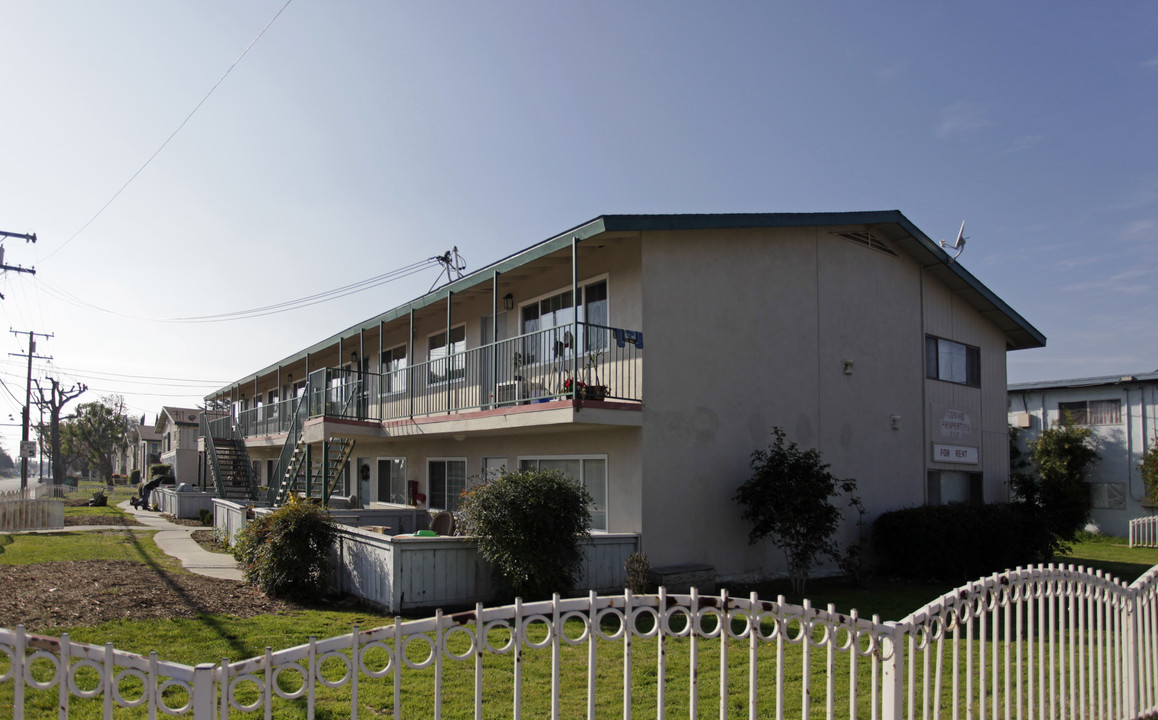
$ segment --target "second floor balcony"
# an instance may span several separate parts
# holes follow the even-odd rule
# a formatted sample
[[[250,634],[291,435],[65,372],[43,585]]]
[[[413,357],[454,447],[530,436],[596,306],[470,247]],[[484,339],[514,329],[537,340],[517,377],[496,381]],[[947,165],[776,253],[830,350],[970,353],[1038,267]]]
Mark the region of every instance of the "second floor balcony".
[[[643,344],[641,332],[583,323],[549,328],[465,350],[437,353],[427,361],[410,365],[396,359],[382,373],[332,367],[312,371],[298,396],[240,411],[235,419],[243,437],[286,433],[299,413],[298,422],[316,417],[388,423],[394,421],[443,415],[457,415],[568,399],[583,402],[641,402],[640,381]],[[229,437],[230,416],[210,420],[215,437]]]

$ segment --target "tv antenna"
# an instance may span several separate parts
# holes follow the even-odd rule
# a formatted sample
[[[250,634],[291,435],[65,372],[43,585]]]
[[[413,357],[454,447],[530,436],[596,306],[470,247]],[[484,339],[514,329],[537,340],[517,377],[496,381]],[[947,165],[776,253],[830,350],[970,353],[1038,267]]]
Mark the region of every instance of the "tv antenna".
[[[458,251],[457,246],[454,246],[451,251],[447,251],[442,255],[429,258],[444,267],[429,290],[433,290],[441,278],[445,275],[448,283],[463,277],[462,270],[466,269],[466,263]]]
[[[949,259],[952,261],[957,259],[962,253],[965,247],[967,238],[963,234],[965,223],[963,220],[958,235],[954,243],[951,245],[944,240],[940,240],[940,244],[943,249],[951,249],[957,252]]]

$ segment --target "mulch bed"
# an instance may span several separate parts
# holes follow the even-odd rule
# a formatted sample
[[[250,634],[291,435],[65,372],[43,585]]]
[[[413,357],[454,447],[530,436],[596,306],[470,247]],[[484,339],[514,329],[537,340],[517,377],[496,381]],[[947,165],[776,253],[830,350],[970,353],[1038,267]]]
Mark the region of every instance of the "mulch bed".
[[[245,618],[257,615],[297,610],[300,606],[269,598],[254,588],[239,582],[169,571],[130,561],[69,561],[17,566],[0,566],[0,584],[5,590],[0,596],[0,627],[13,628],[21,622],[29,632],[48,634],[59,628],[78,625],[88,626],[119,619],[191,618],[207,614],[221,614]]]
[[[134,518],[126,515],[67,515],[63,518],[65,527],[86,526],[141,526],[143,525]]]

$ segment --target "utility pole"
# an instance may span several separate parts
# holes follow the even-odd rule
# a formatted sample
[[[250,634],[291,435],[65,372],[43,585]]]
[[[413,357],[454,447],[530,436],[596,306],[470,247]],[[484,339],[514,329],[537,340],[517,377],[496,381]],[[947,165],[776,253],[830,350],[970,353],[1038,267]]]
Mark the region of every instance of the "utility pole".
[[[15,271],[15,272],[28,273],[35,275],[36,271],[35,268],[25,268],[21,266],[11,266],[4,263],[4,248],[0,244],[0,272]],[[0,230],[0,239],[10,237],[23,239],[28,242],[35,243],[37,238],[35,233],[29,234],[14,233]],[[0,299],[4,299],[3,294],[0,294]]]
[[[62,389],[58,381],[51,377],[46,377],[51,384],[50,396],[45,398],[45,393],[39,382],[36,383],[39,397],[37,401],[42,413],[45,407],[49,408],[50,422],[50,473],[56,483],[59,483],[65,474],[60,448],[59,424],[61,411],[65,404],[88,390],[86,384],[80,383],[67,390]]]
[[[22,448],[29,439],[30,412],[32,377],[32,359],[40,359],[51,360],[52,357],[35,356],[35,336],[39,335],[46,339],[53,337],[53,334],[38,333],[31,331],[19,331],[11,330],[14,335],[27,334],[29,338],[29,347],[27,355],[28,362],[27,369],[26,402],[22,412]],[[21,489],[25,490],[27,486],[28,460],[24,452],[21,452]],[[19,357],[24,357],[24,354],[16,353],[9,353],[10,356]]]

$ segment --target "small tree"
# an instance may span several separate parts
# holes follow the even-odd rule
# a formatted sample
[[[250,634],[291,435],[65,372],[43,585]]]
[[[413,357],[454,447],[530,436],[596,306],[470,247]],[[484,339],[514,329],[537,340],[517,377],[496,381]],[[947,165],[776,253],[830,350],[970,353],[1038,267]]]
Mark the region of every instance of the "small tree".
[[[1150,503],[1158,503],[1158,438],[1154,443],[1143,455],[1139,468],[1144,484],[1144,499]]]
[[[337,537],[336,525],[325,508],[306,501],[299,501],[292,493],[288,502],[279,509],[259,516],[248,523],[240,533],[232,553],[241,564],[246,582],[256,586],[270,597],[310,600],[327,592],[330,572],[329,553]]]
[[[1087,479],[1090,468],[1099,457],[1095,449],[1092,429],[1074,424],[1071,414],[1066,413],[1054,427],[1042,431],[1037,438],[1027,442],[1032,454],[1033,473],[1016,473],[1010,479],[1017,497],[1037,519],[1049,535],[1047,555],[1051,555],[1066,546],[1087,523],[1091,504]]]
[[[750,463],[753,474],[738,490],[734,498],[744,509],[742,517],[754,525],[748,536],[752,545],[769,536],[786,555],[793,592],[802,593],[812,569],[820,556],[825,555],[839,562],[841,556],[834,540],[841,518],[841,511],[831,501],[839,494],[848,495],[848,505],[863,513],[863,506],[856,494],[856,480],[839,479],[830,472],[817,449],[801,450],[796,443],[786,441],[782,428],[774,427],[772,443],[768,449],[753,452]]]
[[[553,592],[564,592],[573,586],[582,567],[583,557],[582,545],[590,536],[590,494],[582,485],[558,471],[521,470],[516,472],[506,472],[464,494],[462,505],[464,533],[477,537],[479,554],[491,564],[515,596],[531,599],[547,598]]]

